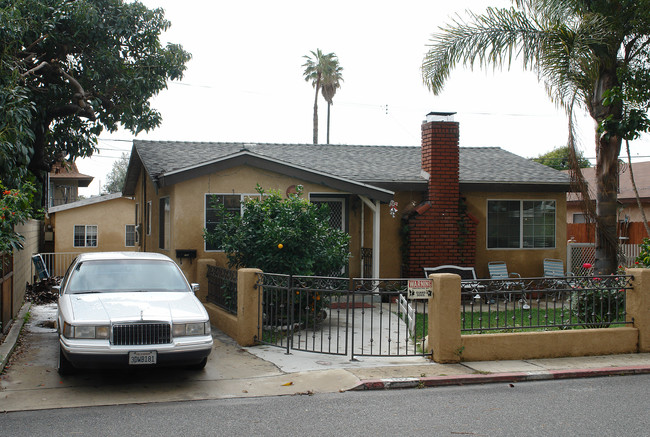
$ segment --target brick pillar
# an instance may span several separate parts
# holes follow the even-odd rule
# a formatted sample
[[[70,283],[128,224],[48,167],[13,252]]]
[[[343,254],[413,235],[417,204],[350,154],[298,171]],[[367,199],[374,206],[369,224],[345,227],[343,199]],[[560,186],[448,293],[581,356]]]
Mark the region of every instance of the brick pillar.
[[[428,120],[421,125],[422,137],[421,167],[429,176],[426,202],[415,209],[413,214],[408,218],[409,236],[408,276],[419,277],[423,274],[422,267],[432,267],[445,264],[450,264],[473,267],[475,254],[476,234],[476,222],[461,210],[461,199],[459,183],[459,123],[452,121],[452,113],[432,113],[427,115]]]

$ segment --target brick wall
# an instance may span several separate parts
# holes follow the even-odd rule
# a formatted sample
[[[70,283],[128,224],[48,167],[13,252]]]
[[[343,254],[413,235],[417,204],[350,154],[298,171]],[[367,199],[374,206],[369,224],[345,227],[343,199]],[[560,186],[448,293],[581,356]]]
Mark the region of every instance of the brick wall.
[[[457,122],[445,121],[433,121],[422,124],[422,168],[430,175],[428,187],[427,201],[416,209],[407,220],[409,228],[408,257],[408,271],[404,273],[411,277],[420,277],[424,274],[422,268],[448,264],[463,266],[473,266],[475,258],[476,236],[477,221],[465,212],[459,189],[459,126]]]

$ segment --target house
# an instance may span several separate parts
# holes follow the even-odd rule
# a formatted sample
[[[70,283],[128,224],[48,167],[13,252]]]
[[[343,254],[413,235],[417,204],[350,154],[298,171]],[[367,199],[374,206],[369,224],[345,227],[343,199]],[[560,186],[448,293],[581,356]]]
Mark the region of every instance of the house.
[[[45,224],[46,232],[51,233],[51,238],[54,243],[54,252],[60,253],[102,251],[131,251],[136,249],[136,238],[134,208],[135,201],[131,198],[123,197],[121,193],[114,193],[101,196],[97,196],[49,208]]]
[[[642,222],[642,218],[629,173],[633,174],[642,206],[646,216],[650,219],[650,161],[633,163],[630,171],[629,163],[621,163],[619,169],[619,183],[617,219],[618,225],[618,235],[621,243],[640,244],[648,235]],[[567,193],[567,210],[568,236],[579,242],[594,242],[594,224],[589,223],[583,210],[582,197],[577,193]],[[595,199],[595,190],[596,182],[595,175],[596,169],[593,167],[581,169],[584,177],[588,185],[591,199]]]
[[[48,175],[47,185],[48,189],[47,198],[47,208],[52,207],[77,201],[79,197],[78,189],[88,187],[94,178],[91,176],[80,173],[75,163],[68,161],[54,163]]]
[[[190,281],[205,284],[201,267],[206,263],[226,264],[225,253],[204,243],[202,232],[211,225],[211,198],[215,197],[232,211],[241,211],[241,201],[255,194],[256,185],[290,194],[299,183],[311,202],[327,202],[330,206],[332,222],[351,235],[351,256],[348,272],[351,277],[423,277],[422,268],[445,264],[475,266],[478,277],[487,277],[487,261],[506,260],[511,270],[530,276],[541,276],[543,258],[564,258],[566,251],[566,193],[569,189],[569,177],[563,173],[497,148],[459,148],[459,124],[453,120],[453,113],[430,113],[422,126],[422,146],[412,147],[292,144],[261,144],[134,141],[123,193],[135,198],[137,224],[142,231],[137,250],[162,252],[178,260]]]

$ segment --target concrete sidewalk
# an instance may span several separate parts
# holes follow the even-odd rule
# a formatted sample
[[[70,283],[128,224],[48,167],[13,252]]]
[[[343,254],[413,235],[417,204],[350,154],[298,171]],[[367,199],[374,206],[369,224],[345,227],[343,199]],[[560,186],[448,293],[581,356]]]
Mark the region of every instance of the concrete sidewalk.
[[[650,373],[650,353],[608,356],[491,362],[466,362],[458,364],[437,364],[423,357],[362,358],[352,362],[348,357],[293,351],[288,356],[283,349],[266,346],[243,348],[219,331],[214,333],[215,347],[204,371],[198,372],[181,369],[148,369],[144,371],[88,371],[61,378],[56,371],[57,335],[52,323],[56,313],[56,304],[31,307],[31,319],[24,328],[19,345],[0,379],[0,412],[56,408],[209,399],[345,392],[351,390],[387,389],[415,387],[419,388],[459,384],[507,383],[538,380]],[[5,354],[15,343],[23,322],[22,314],[17,320],[6,342],[0,345],[0,354]]]

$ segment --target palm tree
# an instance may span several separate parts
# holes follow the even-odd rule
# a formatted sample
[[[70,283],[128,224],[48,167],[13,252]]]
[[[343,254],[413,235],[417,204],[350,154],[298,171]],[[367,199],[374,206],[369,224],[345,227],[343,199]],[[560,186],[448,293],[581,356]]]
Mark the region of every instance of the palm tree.
[[[334,53],[324,54],[318,49],[315,52],[310,50],[311,56],[307,55],[303,56],[306,60],[302,66],[305,68],[303,74],[307,82],[311,81],[312,85],[315,89],[315,95],[313,121],[313,143],[318,145],[318,95],[322,85],[324,77],[334,70],[338,63],[338,59]]]
[[[328,70],[324,72],[322,79],[321,88],[323,98],[327,101],[328,105],[327,112],[327,144],[330,144],[330,108],[333,103],[333,98],[335,95],[338,88],[340,88],[340,82],[343,82],[342,73],[343,68],[339,64],[338,58],[335,56],[329,66]]]
[[[647,73],[647,63],[650,27],[648,11],[649,0],[514,0],[511,8],[488,8],[482,16],[469,12],[469,20],[456,19],[453,24],[432,35],[430,47],[423,61],[422,70],[424,83],[436,94],[440,93],[447,78],[457,62],[465,66],[495,67],[510,66],[514,58],[521,59],[525,68],[536,72],[543,83],[551,99],[566,110],[570,121],[569,144],[573,151],[573,116],[574,106],[586,108],[598,126],[595,133],[597,165],[596,207],[594,217],[597,224],[595,272],[608,274],[616,271],[617,262],[616,213],[618,181],[618,159],[623,138],[633,137],[638,131],[626,117],[634,99],[640,89],[647,91],[647,81],[642,85],[638,78]],[[647,111],[647,93],[644,105]],[[575,168],[580,179],[580,170]]]

